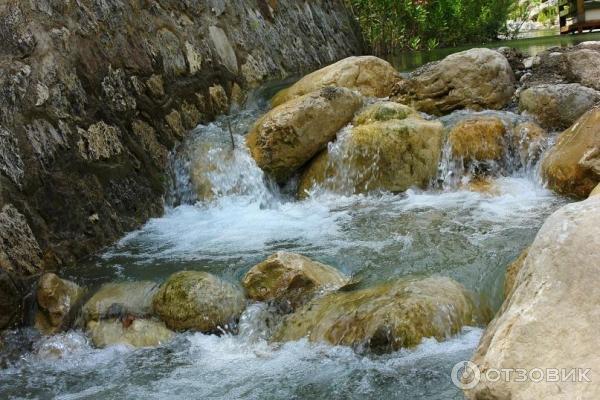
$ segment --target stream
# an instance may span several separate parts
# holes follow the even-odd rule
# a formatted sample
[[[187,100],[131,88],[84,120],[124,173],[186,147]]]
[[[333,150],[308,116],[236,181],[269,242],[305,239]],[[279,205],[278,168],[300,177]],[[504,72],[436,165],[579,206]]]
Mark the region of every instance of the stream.
[[[502,304],[505,269],[533,240],[545,218],[567,201],[545,189],[539,180],[537,165],[519,166],[515,162],[497,173],[495,195],[471,191],[449,180],[424,190],[412,189],[403,194],[377,193],[358,195],[315,189],[305,201],[293,199],[294,182],[282,189],[267,180],[248,153],[243,140],[248,128],[268,107],[268,99],[289,81],[266,85],[250,95],[246,105],[215,122],[197,127],[171,157],[171,188],[163,217],[150,220],[143,228],[130,233],[96,257],[61,273],[65,277],[92,288],[109,281],[164,280],[171,274],[184,269],[207,271],[235,283],[254,265],[278,250],[293,251],[333,266],[367,286],[405,276],[447,275],[461,283],[474,294],[476,301],[492,315]],[[0,361],[0,398],[115,399],[129,398],[218,399],[351,399],[355,398],[422,399],[462,399],[462,392],[450,381],[450,371],[455,363],[470,358],[478,343],[484,327],[465,327],[460,334],[441,342],[428,338],[415,348],[383,355],[361,354],[349,348],[302,341],[279,344],[268,343],[265,324],[269,312],[262,304],[252,304],[244,311],[237,335],[178,334],[174,341],[157,348],[131,349],[121,345],[95,350],[82,332],[72,331],[51,337],[41,337],[30,328],[7,333]],[[197,203],[190,179],[196,160],[203,157],[218,161],[218,168],[210,174],[214,197],[211,202]],[[444,158],[440,166],[440,176],[454,175],[452,161]],[[509,112],[494,112],[509,124],[523,118]],[[441,119],[447,127],[468,112],[458,112]]]

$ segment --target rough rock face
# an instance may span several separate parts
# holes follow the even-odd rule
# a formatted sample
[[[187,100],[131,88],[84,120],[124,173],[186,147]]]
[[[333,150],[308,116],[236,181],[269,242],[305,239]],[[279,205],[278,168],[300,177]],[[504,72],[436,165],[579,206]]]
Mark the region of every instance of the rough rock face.
[[[35,318],[35,327],[44,334],[52,334],[68,328],[73,319],[76,305],[81,302],[85,290],[73,282],[59,278],[55,273],[45,273],[40,279],[38,283],[36,296],[38,309]]]
[[[294,309],[317,291],[337,289],[348,283],[348,278],[333,267],[317,262],[298,254],[283,252],[277,252],[261,263],[250,269],[243,278],[242,284],[248,298],[257,301],[274,301],[286,307]]]
[[[269,7],[264,0],[205,1],[201,0],[172,1],[150,0],[141,2],[120,0],[36,1],[6,0],[0,7],[0,88],[0,209],[9,203],[24,216],[43,254],[50,253],[56,264],[72,263],[162,212],[162,196],[165,190],[164,174],[166,155],[191,127],[227,110],[233,94],[268,79],[310,70],[360,52],[360,43],[350,14],[339,0],[319,0],[308,2],[279,0]]]
[[[399,102],[411,105],[420,111],[438,115],[465,108],[477,110],[486,109],[500,109],[509,103],[515,90],[515,78],[512,70],[506,58],[499,52],[487,49],[473,49],[453,54],[439,62],[428,64],[412,73],[409,79],[400,83],[395,90],[395,97]]]
[[[153,347],[164,343],[170,340],[174,336],[174,332],[166,328],[164,323],[152,320],[144,319],[135,319],[129,322],[113,319],[92,321],[87,325],[87,333],[96,347],[102,348],[113,345],[122,344],[137,347]]]
[[[361,96],[345,88],[327,87],[294,99],[271,110],[257,121],[246,138],[251,153],[260,168],[279,182],[283,184],[294,173],[319,152],[325,148],[330,141],[334,140],[339,130],[352,120],[354,114],[362,104]]]
[[[557,84],[555,85],[540,85],[529,88],[521,92],[519,98],[519,109],[531,115],[545,128],[564,129],[573,124],[582,115],[594,106],[600,99],[600,92],[590,88],[577,84]]]
[[[515,287],[499,313],[488,327],[472,360],[482,372],[479,384],[466,392],[468,399],[591,399],[600,397],[600,386],[594,368],[600,364],[600,356],[597,350],[598,342],[600,287],[598,268],[600,264],[600,197],[595,196],[585,201],[566,205],[549,217],[539,232],[517,277]],[[500,369],[523,369],[527,370],[552,368],[569,370],[575,368],[592,368],[591,382],[557,382],[549,380],[535,381],[527,379],[523,382],[513,379],[507,382],[503,379],[492,381],[487,379],[485,372],[491,368]]]
[[[552,189],[563,194],[579,198],[586,198],[600,181],[600,107],[596,107],[582,116],[575,124],[560,135],[556,144],[548,152],[542,162],[542,175]]]
[[[417,116],[412,116],[402,120],[394,119],[357,126],[338,139],[337,148],[332,152],[324,152],[311,162],[300,178],[298,194],[301,199],[311,187],[317,184],[330,190],[342,192],[361,193],[379,189],[395,192],[401,192],[413,186],[426,187],[436,174],[442,146],[443,136],[443,125],[436,121],[426,121]]]
[[[405,279],[370,288],[347,292],[337,292],[315,299],[285,319],[282,325],[274,335],[273,340],[278,341],[298,340],[305,337],[312,341],[322,341],[337,345],[361,347],[376,351],[390,351],[418,345],[424,337],[434,337],[441,340],[460,331],[463,325],[471,323],[473,316],[473,303],[462,286],[449,278],[431,277],[420,280]]]
[[[232,329],[244,309],[245,303],[242,291],[234,285],[206,272],[184,271],[172,275],[160,288],[154,297],[152,302],[154,311],[166,324],[170,329],[179,330],[196,330],[201,332],[216,333]]]
[[[452,155],[457,158],[461,158],[467,162],[474,161],[499,160],[503,158],[507,147],[505,143],[506,128],[503,122],[499,118],[493,117],[474,117],[458,122],[452,129],[449,134],[448,139],[452,149]]]
[[[279,92],[272,100],[272,105],[277,106],[297,97],[301,96],[328,86],[343,87],[358,91],[363,95],[369,97],[386,97],[390,95],[395,84],[401,79],[397,71],[388,62],[373,56],[363,56],[359,57],[350,57],[309,74],[290,87]]]

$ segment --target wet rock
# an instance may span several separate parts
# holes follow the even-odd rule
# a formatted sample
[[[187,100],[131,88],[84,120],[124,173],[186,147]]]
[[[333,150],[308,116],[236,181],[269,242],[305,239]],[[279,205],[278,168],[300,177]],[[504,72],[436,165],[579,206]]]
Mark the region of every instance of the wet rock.
[[[489,177],[485,176],[477,176],[460,186],[463,188],[470,191],[479,193],[485,195],[489,197],[497,196],[501,194],[500,190],[495,180]]]
[[[346,292],[337,292],[315,299],[284,319],[282,326],[274,333],[273,340],[281,342],[301,339],[305,337],[312,341],[321,341],[336,345],[342,345],[368,349],[379,352],[392,351],[418,345],[423,338],[434,337],[441,340],[459,332],[464,325],[472,323],[474,311],[472,301],[462,286],[449,278],[432,277],[424,279],[404,279],[365,289]]]
[[[549,133],[538,125],[532,122],[524,122],[516,125],[513,132],[513,143],[518,152],[519,158],[523,166],[532,166],[536,164],[546,147],[546,144]]]
[[[38,282],[36,297],[38,309],[35,318],[35,326],[42,334],[52,334],[67,329],[73,321],[77,306],[81,301],[85,290],[73,282],[59,278],[55,273],[47,273],[42,276]]]
[[[285,182],[295,172],[320,151],[326,147],[327,143],[335,139],[337,132],[349,122],[362,103],[361,97],[347,89],[341,88],[328,87],[294,99],[273,109],[257,121],[247,137],[247,143],[251,153],[260,168],[281,183]]]
[[[475,110],[490,109],[500,109],[509,103],[515,90],[515,78],[512,70],[506,58],[498,52],[487,49],[472,49],[450,55],[440,62],[429,64],[412,73],[409,79],[401,82],[395,90],[395,99],[402,103],[411,105],[420,111],[437,115],[446,114],[454,110],[466,108]]]
[[[520,254],[518,258],[514,261],[507,267],[505,275],[504,292],[504,297],[508,298],[514,287],[519,272],[522,268],[529,251],[529,247]]]
[[[418,112],[410,107],[402,104],[390,101],[384,101],[382,102],[378,102],[368,106],[363,110],[354,118],[353,123],[354,126],[369,124],[375,122],[384,122],[392,119],[401,120],[410,116],[413,117],[418,116]]]
[[[479,116],[463,120],[459,122],[453,127],[449,133],[448,140],[451,146],[453,157],[462,159],[466,162],[492,160],[501,160],[505,155],[506,148],[505,137],[507,132],[504,124],[501,119],[494,117]]]
[[[281,91],[271,100],[274,107],[293,99],[329,86],[342,87],[357,91],[367,97],[386,97],[390,95],[393,87],[400,79],[399,74],[388,62],[373,56],[363,56],[359,57],[350,57],[307,75],[289,88]]]
[[[336,269],[330,266],[317,262],[298,254],[283,252],[277,252],[261,263],[250,269],[243,278],[242,284],[249,299],[256,301],[273,301],[287,309],[294,309],[319,291],[338,289],[346,284],[348,279]]]
[[[443,139],[443,127],[438,121],[426,121],[417,116],[411,116],[402,120],[395,119],[358,126],[339,138],[334,150],[322,153],[307,167],[300,178],[298,195],[301,199],[306,196],[308,190],[317,185],[329,190],[346,193],[363,193],[379,189],[394,192],[402,192],[413,186],[426,187],[436,175]]]
[[[586,198],[600,181],[600,108],[596,107],[586,113],[572,126],[559,136],[556,144],[547,153],[542,162],[542,175],[550,188],[562,194],[579,198]]]
[[[245,301],[241,290],[234,285],[206,272],[184,271],[172,275],[160,288],[154,297],[152,302],[154,311],[166,324],[170,329],[179,330],[195,330],[208,333],[217,333],[233,330],[236,322],[245,307]]]
[[[109,320],[93,321],[88,323],[86,332],[95,346],[101,348],[121,344],[136,347],[153,347],[158,346],[167,342],[173,338],[174,332],[168,329],[163,322],[146,319],[134,319],[129,322],[116,319],[107,319]]]
[[[547,128],[564,129],[572,124],[582,115],[594,106],[596,102],[600,101],[600,92],[590,88],[577,84],[557,84],[555,85],[540,85],[529,88],[521,92],[519,98],[519,107],[521,111],[531,115],[543,126]]]
[[[598,271],[600,263],[600,197],[596,196],[585,201],[566,205],[548,218],[537,235],[518,275],[514,288],[498,314],[488,327],[472,360],[481,370],[481,379],[475,387],[466,391],[467,399],[493,398],[509,399],[557,399],[598,398],[600,394],[600,384],[594,378],[593,366],[600,365],[600,354],[596,351],[598,340],[600,286]],[[559,372],[564,370],[592,368],[591,382],[584,382],[541,380],[491,379],[492,374],[484,374],[491,368],[500,370],[519,369],[530,371],[537,369],[556,368]]]
[[[85,323],[98,320],[112,318],[119,318],[126,315],[131,315],[137,318],[142,318],[152,314],[152,300],[154,295],[158,289],[158,285],[153,282],[142,281],[140,282],[132,282],[110,283],[103,285],[85,304],[82,309],[82,317]]]

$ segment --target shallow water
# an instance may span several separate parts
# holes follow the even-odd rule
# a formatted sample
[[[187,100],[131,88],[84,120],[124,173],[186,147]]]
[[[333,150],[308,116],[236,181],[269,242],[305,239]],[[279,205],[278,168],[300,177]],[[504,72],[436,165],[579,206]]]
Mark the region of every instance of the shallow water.
[[[496,196],[467,190],[457,185],[434,185],[427,191],[412,189],[403,194],[377,193],[366,195],[343,194],[316,189],[308,199],[298,202],[291,197],[292,187],[280,189],[267,180],[248,154],[243,138],[250,124],[268,105],[265,100],[278,87],[268,87],[252,96],[246,109],[206,126],[199,126],[173,156],[172,190],[164,216],[149,221],[143,228],[128,235],[94,259],[64,272],[66,276],[90,287],[112,280],[161,280],[182,269],[205,270],[237,283],[248,269],[277,250],[295,251],[336,267],[360,280],[362,286],[406,276],[448,275],[465,285],[482,305],[494,310],[501,305],[504,269],[531,241],[547,216],[566,201],[545,190],[539,181],[534,168],[517,167],[498,170]],[[418,348],[385,355],[358,354],[351,349],[301,341],[275,346],[265,341],[265,309],[260,305],[251,305],[241,320],[239,335],[221,337],[198,334],[180,334],[173,342],[155,349],[130,349],[123,347],[94,350],[80,332],[71,332],[51,338],[39,338],[27,330],[12,333],[5,347],[15,352],[2,358],[6,368],[0,370],[0,398],[118,399],[122,398],[275,399],[346,399],[350,398],[437,399],[463,398],[461,392],[452,385],[449,373],[455,363],[470,358],[482,333],[481,327],[468,327],[460,334],[441,343],[428,338]],[[213,187],[213,201],[198,203],[189,173],[197,160],[220,160],[220,167],[208,175]],[[465,115],[457,113],[442,119],[448,126]],[[447,159],[440,166],[441,175],[451,170]],[[500,116],[513,122],[517,116],[501,112]],[[235,143],[232,149],[229,126]]]

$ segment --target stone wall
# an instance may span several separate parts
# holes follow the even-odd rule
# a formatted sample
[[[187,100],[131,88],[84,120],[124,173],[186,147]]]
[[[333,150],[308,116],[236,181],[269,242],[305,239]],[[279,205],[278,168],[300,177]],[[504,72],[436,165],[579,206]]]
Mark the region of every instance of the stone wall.
[[[192,127],[228,110],[230,102],[247,89],[263,81],[313,69],[361,51],[361,44],[352,18],[340,0],[6,0],[0,3],[0,208],[0,229],[7,230],[16,224],[21,228],[13,235],[0,233],[0,272],[9,286],[23,277],[74,262],[116,239],[125,232],[162,213],[165,188],[164,174],[168,153]],[[24,262],[22,256],[28,249],[36,250]],[[29,246],[22,251],[13,248],[22,245]]]

